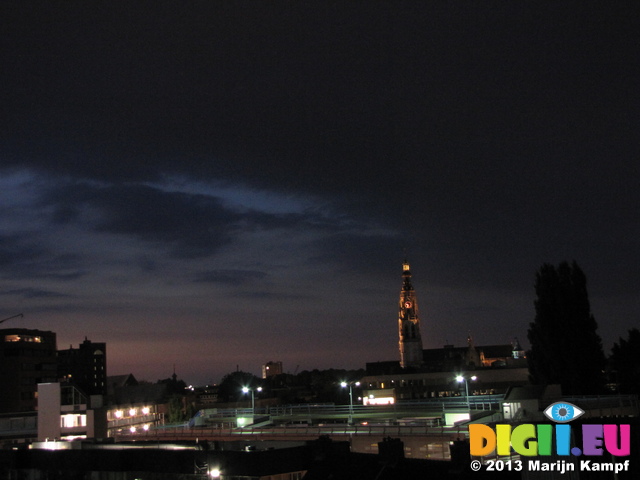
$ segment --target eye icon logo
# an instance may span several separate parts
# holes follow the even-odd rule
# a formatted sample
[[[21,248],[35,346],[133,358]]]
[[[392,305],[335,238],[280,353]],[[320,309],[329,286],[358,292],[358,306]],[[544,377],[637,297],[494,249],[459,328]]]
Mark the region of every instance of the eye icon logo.
[[[566,423],[576,419],[586,412],[575,405],[567,402],[557,402],[550,405],[544,410],[544,414],[551,420],[558,423]]]

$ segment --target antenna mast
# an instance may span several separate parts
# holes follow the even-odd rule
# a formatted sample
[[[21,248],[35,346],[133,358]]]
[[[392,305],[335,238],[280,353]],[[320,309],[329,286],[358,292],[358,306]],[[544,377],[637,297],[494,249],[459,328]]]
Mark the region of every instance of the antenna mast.
[[[20,314],[14,315],[10,317],[6,318],[2,320],[0,320],[0,324],[8,320],[19,317],[23,318],[24,316],[21,312]]]

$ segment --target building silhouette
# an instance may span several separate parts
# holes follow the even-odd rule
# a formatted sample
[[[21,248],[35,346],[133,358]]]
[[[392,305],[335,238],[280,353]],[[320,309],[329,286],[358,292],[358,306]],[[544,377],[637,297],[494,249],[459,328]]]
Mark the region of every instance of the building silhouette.
[[[86,396],[97,395],[107,395],[107,366],[106,343],[99,343],[91,342],[85,337],[84,342],[80,344],[78,348],[74,348],[71,346],[67,349],[58,351],[58,377],[61,381],[72,384],[82,390]]]
[[[57,382],[56,336],[55,332],[18,328],[0,330],[0,386],[0,413],[27,412],[37,410],[37,383]]]

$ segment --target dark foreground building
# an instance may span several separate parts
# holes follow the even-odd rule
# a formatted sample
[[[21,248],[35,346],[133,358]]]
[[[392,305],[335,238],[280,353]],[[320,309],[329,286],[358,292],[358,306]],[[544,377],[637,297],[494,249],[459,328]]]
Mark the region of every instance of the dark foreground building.
[[[0,386],[0,413],[34,412],[37,408],[37,383],[57,382],[56,334],[52,332],[20,328],[0,329]]]
[[[476,473],[470,469],[469,443],[462,438],[451,445],[451,461],[410,459],[404,457],[404,446],[399,439],[385,438],[379,445],[379,454],[351,453],[348,442],[335,442],[324,437],[317,440],[296,445],[250,447],[246,442],[176,443],[139,442],[102,444],[90,442],[76,443],[73,449],[61,450],[34,449],[0,450],[0,480],[26,479],[31,480],[201,480],[209,479],[236,480],[421,480],[429,479],[476,480],[504,480],[552,478],[548,475],[536,476],[536,472],[486,471],[486,466]],[[638,438],[637,432],[632,440],[631,471],[618,473],[618,480],[639,479],[636,467]],[[581,472],[580,477],[595,480],[612,478],[611,472]],[[50,447],[61,446],[52,442]],[[569,479],[578,477],[567,475]]]
[[[386,439],[380,443],[380,455],[351,453],[348,442],[334,442],[325,438],[296,446],[255,450],[224,444],[176,444],[164,444],[139,442],[128,444],[99,444],[85,442],[70,450],[29,449],[0,451],[0,479],[59,480],[86,480],[90,479],[111,480],[200,480],[216,478],[223,480],[375,480],[468,479],[481,480],[485,478],[482,472],[471,472],[468,467],[468,444],[459,446],[460,455],[452,452],[453,462],[411,459],[404,458],[402,441],[395,439]],[[501,474],[500,478],[520,478]]]

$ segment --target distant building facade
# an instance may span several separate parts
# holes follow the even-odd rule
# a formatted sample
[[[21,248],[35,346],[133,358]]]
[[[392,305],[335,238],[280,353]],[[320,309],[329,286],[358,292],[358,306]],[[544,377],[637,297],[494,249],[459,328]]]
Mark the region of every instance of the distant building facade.
[[[529,383],[528,367],[526,358],[517,340],[513,344],[480,346],[475,346],[469,337],[467,347],[456,347],[449,345],[436,349],[426,349],[422,351],[423,357],[422,367],[403,368],[398,360],[366,363],[366,375],[362,380],[365,396],[373,400],[378,397],[394,401],[455,396],[463,394],[463,387],[455,380],[459,374],[469,378],[476,376],[476,380],[468,381],[469,395],[504,394],[510,386],[523,386]]]
[[[80,344],[78,348],[69,347],[69,349],[59,350],[57,354],[58,358],[58,376],[61,381],[74,385],[82,390],[86,396],[97,395],[107,395],[107,364],[106,343],[99,343],[91,342],[85,337],[84,342]]]
[[[57,382],[56,336],[55,332],[17,328],[0,330],[0,386],[0,413],[37,411],[37,385],[40,383]]]
[[[126,431],[130,432],[145,431],[163,424],[167,410],[167,404],[170,394],[169,389],[170,385],[166,383],[151,384],[137,381],[133,374],[125,374],[127,375],[111,376],[107,378],[108,392],[108,407],[106,413],[108,428],[108,436],[112,437]]]
[[[262,366],[262,378],[265,379],[274,376],[279,375],[283,373],[283,366],[281,361],[270,361]]]
[[[424,371],[409,373],[401,370],[394,374],[379,374],[367,375],[360,380],[363,386],[363,404],[395,403],[393,402],[458,396],[464,396],[466,393],[464,384],[457,381],[455,377],[461,374],[467,379],[469,395],[483,395],[504,394],[511,386],[523,386],[529,384],[529,374],[527,366],[513,368],[481,368],[462,372],[456,371]]]

